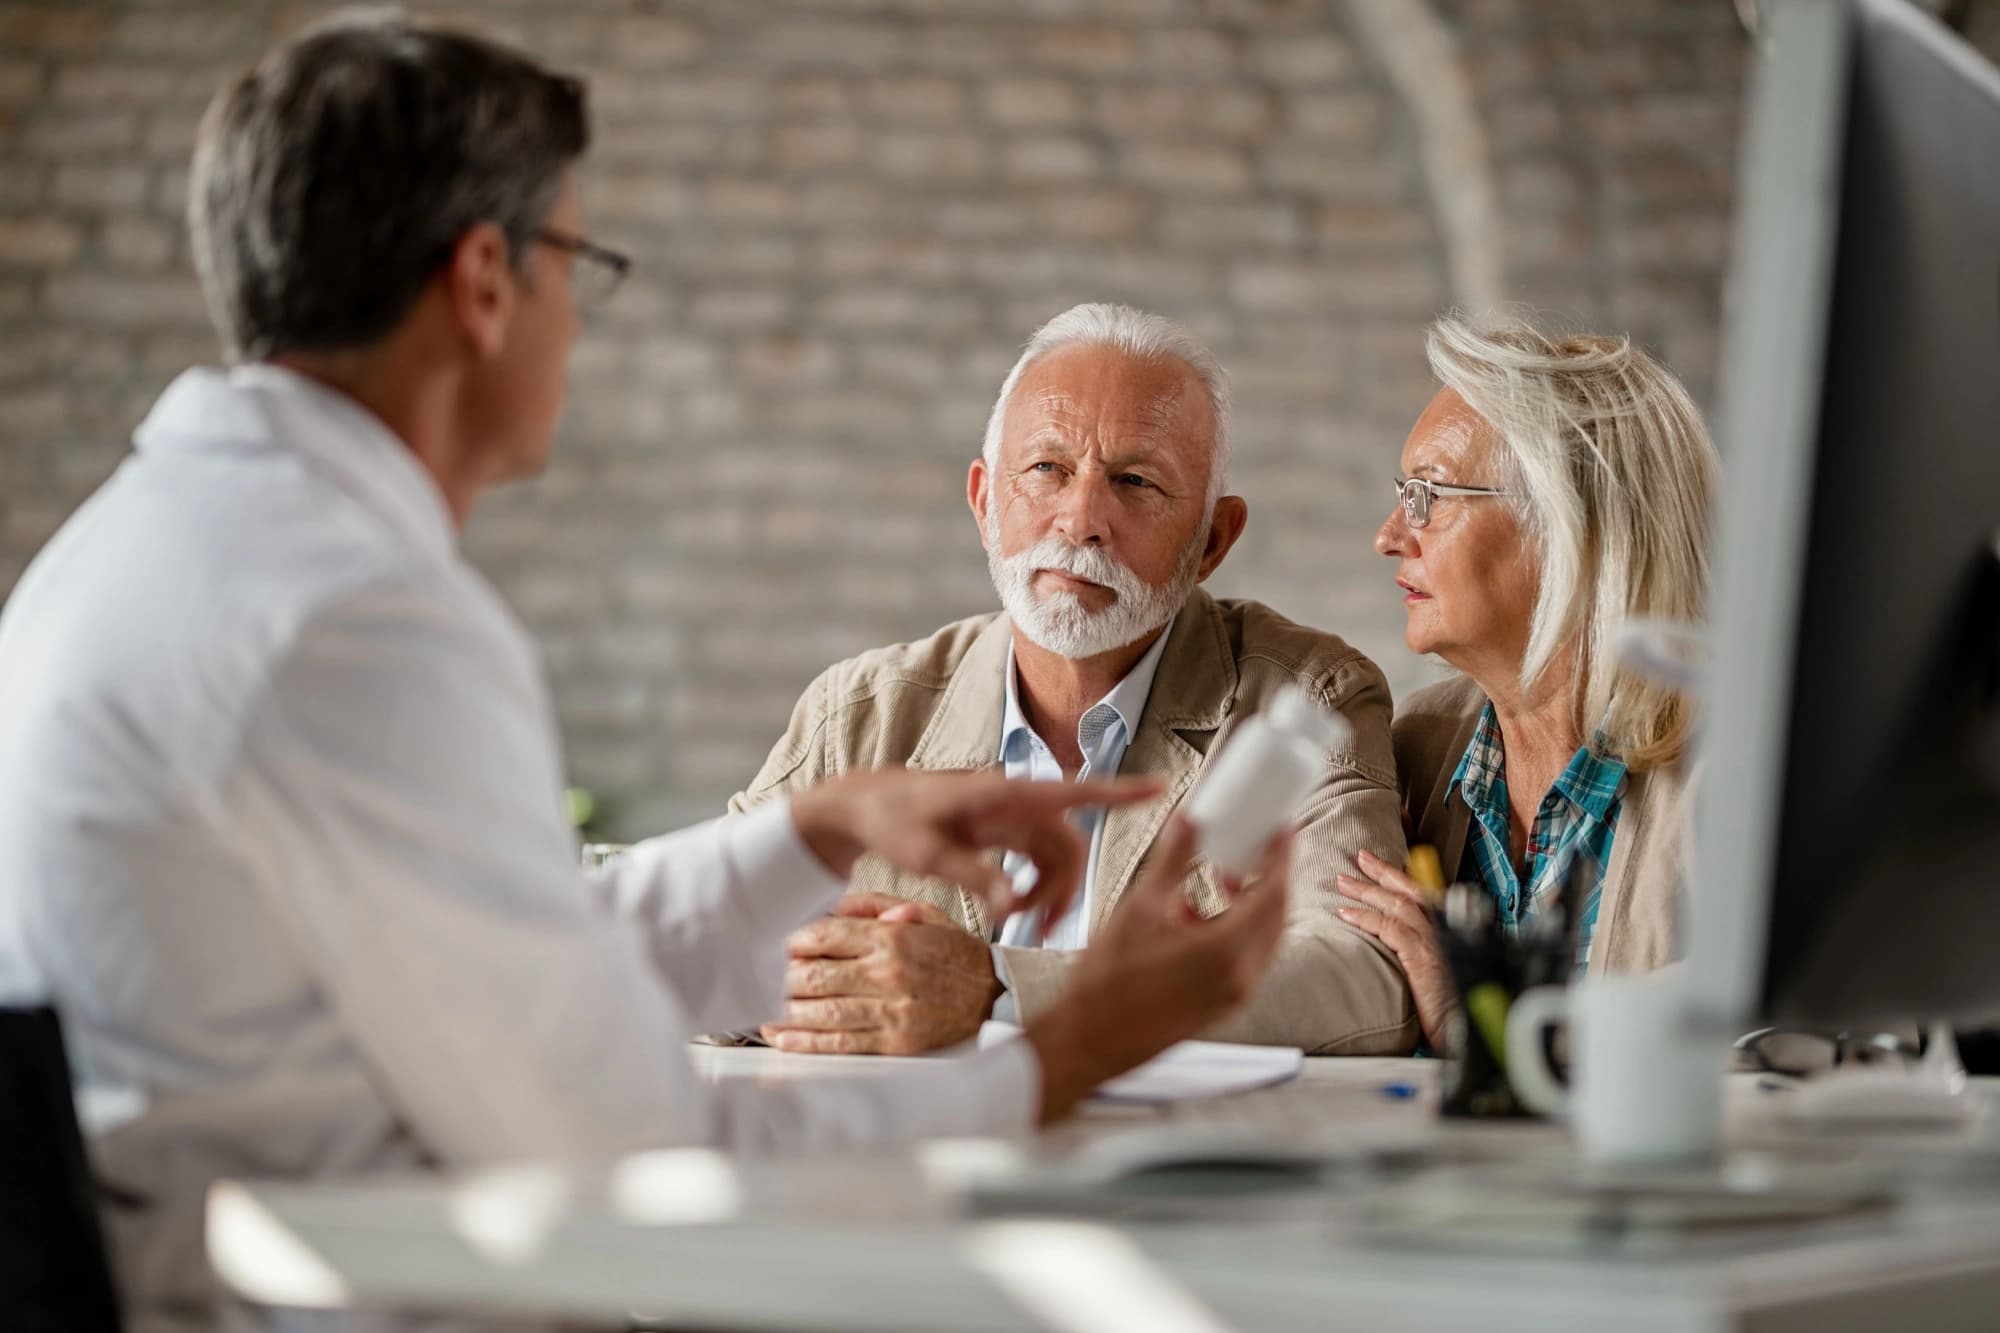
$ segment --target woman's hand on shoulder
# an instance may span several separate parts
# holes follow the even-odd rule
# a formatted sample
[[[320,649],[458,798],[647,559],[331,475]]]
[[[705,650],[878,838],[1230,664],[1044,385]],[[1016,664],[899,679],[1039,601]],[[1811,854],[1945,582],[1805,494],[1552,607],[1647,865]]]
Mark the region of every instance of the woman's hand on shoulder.
[[[1431,895],[1404,871],[1364,850],[1357,857],[1361,876],[1339,875],[1336,880],[1341,894],[1352,901],[1337,910],[1342,920],[1377,938],[1394,953],[1405,972],[1416,1007],[1425,1042],[1434,1052],[1446,1049],[1451,1014],[1458,1005],[1457,991],[1439,945],[1431,905]]]

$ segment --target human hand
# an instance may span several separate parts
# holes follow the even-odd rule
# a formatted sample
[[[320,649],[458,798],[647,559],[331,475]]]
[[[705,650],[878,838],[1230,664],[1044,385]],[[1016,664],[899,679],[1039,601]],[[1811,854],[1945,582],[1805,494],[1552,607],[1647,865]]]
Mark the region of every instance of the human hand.
[[[1274,954],[1285,921],[1291,844],[1290,830],[1272,840],[1255,875],[1246,880],[1225,876],[1223,886],[1230,903],[1220,915],[1204,920],[1188,901],[1183,888],[1197,839],[1193,825],[1176,816],[1160,836],[1145,874],[1122,899],[1103,929],[1080,956],[1062,996],[1026,1030],[1041,1060],[1044,1078],[1043,1120],[1057,1118],[1099,1082],[1128,1070],[1234,1012],[1246,1002]]]
[[[1339,907],[1338,916],[1381,941],[1395,954],[1407,977],[1426,1044],[1434,1051],[1446,1050],[1451,1016],[1459,1006],[1458,992],[1439,945],[1431,904],[1434,897],[1406,873],[1364,849],[1357,857],[1364,878],[1342,874],[1336,880],[1341,893],[1358,905]]]
[[[778,1050],[809,1053],[910,1055],[964,1041],[975,1035],[1001,992],[986,945],[932,906],[879,894],[849,894],[834,905],[833,914],[797,930],[787,939],[786,1007],[782,1018],[762,1028],[763,1039]]]
[[[1046,908],[1043,920],[1059,920],[1082,881],[1087,863],[1087,845],[1066,816],[1077,807],[1130,805],[1159,795],[1164,784],[1155,778],[1120,778],[1063,783],[1011,780],[995,769],[977,773],[932,773],[903,769],[883,769],[843,774],[796,796],[792,803],[792,818],[806,844],[832,872],[845,878],[862,852],[871,853],[909,872],[952,880],[983,900],[996,919],[1018,911]],[[986,853],[1001,847],[1025,855],[1036,871],[1035,887],[1017,898],[1009,879]]]

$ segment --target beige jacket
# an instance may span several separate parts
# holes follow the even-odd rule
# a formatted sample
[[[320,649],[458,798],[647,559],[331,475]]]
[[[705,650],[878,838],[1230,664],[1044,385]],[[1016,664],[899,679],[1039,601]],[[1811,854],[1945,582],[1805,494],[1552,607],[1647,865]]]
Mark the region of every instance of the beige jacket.
[[[1651,972],[1676,959],[1685,868],[1684,838],[1690,786],[1671,768],[1629,774],[1604,882],[1589,967],[1590,972]],[[1488,699],[1473,681],[1460,676],[1407,697],[1394,723],[1394,744],[1412,842],[1436,846],[1449,876],[1463,861],[1471,812],[1450,784]]]
[[[1272,968],[1245,1011],[1210,1035],[1226,1039],[1301,1046],[1311,1053],[1405,1053],[1419,1034],[1408,988],[1393,957],[1377,942],[1337,919],[1335,878],[1364,846],[1400,863],[1404,853],[1390,739],[1391,702],[1384,677],[1368,659],[1335,637],[1295,624],[1254,601],[1217,601],[1198,589],[1175,621],[1146,707],[1120,768],[1123,774],[1160,775],[1169,781],[1166,799],[1108,813],[1090,914],[1092,937],[1142,868],[1156,836],[1196,783],[1207,757],[1241,720],[1262,708],[1280,687],[1295,683],[1327,707],[1341,709],[1355,730],[1350,750],[1334,755],[1328,781],[1308,800],[1297,837],[1289,919]],[[1011,623],[1002,613],[951,624],[924,641],[877,650],[828,668],[809,688],[752,786],[729,803],[737,811],[851,769],[895,765],[932,770],[978,770],[998,763]],[[953,885],[903,874],[872,858],[856,866],[852,887],[931,903],[984,939],[993,935],[984,906]],[[1074,955],[1063,951],[1009,948],[1003,952],[1021,1015],[1031,1019],[1058,995]],[[1187,887],[1192,900],[1205,911],[1219,910],[1221,899],[1214,867],[1198,859]]]

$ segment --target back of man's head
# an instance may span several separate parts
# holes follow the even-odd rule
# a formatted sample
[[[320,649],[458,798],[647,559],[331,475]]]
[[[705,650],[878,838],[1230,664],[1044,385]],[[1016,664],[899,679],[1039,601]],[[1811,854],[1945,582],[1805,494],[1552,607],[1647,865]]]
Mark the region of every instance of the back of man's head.
[[[557,199],[565,169],[584,153],[588,136],[583,87],[495,44],[383,15],[357,15],[312,28],[278,48],[219,94],[200,127],[189,190],[192,248],[210,310],[230,360],[261,360],[285,353],[334,351],[371,345],[398,325],[469,227],[488,221],[504,230],[517,268]]]

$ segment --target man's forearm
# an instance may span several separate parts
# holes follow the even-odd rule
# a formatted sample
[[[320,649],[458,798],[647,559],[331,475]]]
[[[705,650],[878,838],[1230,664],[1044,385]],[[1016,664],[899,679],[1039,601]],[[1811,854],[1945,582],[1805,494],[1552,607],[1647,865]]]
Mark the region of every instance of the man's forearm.
[[[843,879],[848,877],[863,848],[852,830],[844,783],[839,779],[833,779],[794,795],[791,800],[791,815],[802,841],[833,875]]]
[[[1337,929],[1352,939],[1293,933],[1281,943],[1272,967],[1242,1012],[1200,1034],[1205,1039],[1300,1047],[1311,1054],[1404,1055],[1415,1048],[1420,1028],[1403,976],[1393,961],[1360,935],[1341,925]],[[1019,1023],[1031,1024],[1059,1001],[1077,955],[1070,951],[1001,947],[997,951],[1006,971]]]
[[[1242,1011],[1201,1035],[1208,1039],[1272,1045],[1291,1045],[1315,1055],[1406,1055],[1414,1050],[1421,1030],[1407,984],[1395,961],[1366,938],[1341,928],[1350,938],[1293,932],[1282,941],[1269,971]]]

